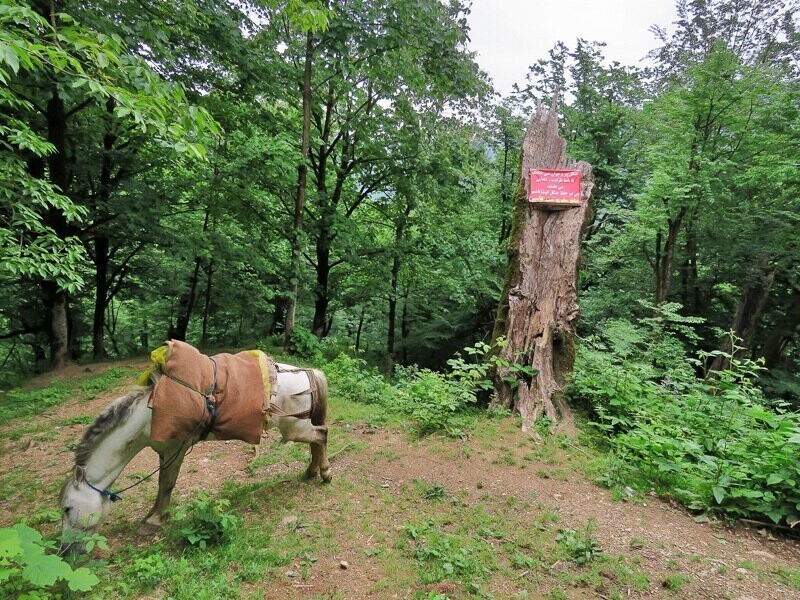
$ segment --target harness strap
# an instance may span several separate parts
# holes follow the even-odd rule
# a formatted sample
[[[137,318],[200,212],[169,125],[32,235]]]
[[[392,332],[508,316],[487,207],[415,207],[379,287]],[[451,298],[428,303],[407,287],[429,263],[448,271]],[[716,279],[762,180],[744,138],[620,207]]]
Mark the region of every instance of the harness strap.
[[[213,381],[211,386],[206,393],[201,393],[205,401],[206,409],[209,414],[210,418],[199,439],[202,440],[206,440],[211,431],[212,431],[217,419],[218,414],[217,409],[217,400],[214,394],[217,386],[217,362],[211,357],[208,358],[212,362],[213,368]]]
[[[203,391],[164,370],[163,375],[181,385],[199,394],[203,397],[205,403],[205,407],[210,417],[208,422],[201,433],[200,440],[206,440],[211,431],[212,431],[217,419],[217,399],[215,395],[217,386],[218,370],[216,361],[212,357],[208,357],[212,364],[213,370],[213,380],[211,385],[207,391]]]
[[[306,373],[309,383],[309,389],[292,395],[293,398],[310,392],[311,398],[310,408],[305,410],[292,413],[287,413],[277,404],[270,402],[267,411],[270,416],[285,417],[291,417],[299,419],[309,419],[315,407],[318,397],[318,391],[316,379],[311,369],[302,369],[298,368],[288,369],[284,369],[276,365],[277,372],[289,372],[293,373],[302,372]]]
[[[159,467],[138,481],[122,489],[113,492],[107,489],[102,489],[95,486],[90,482],[84,478],[85,483],[92,489],[104,496],[109,498],[109,500],[113,503],[123,499],[120,494],[137,486],[147,480],[155,474],[162,470],[161,464]],[[163,466],[163,468],[169,467],[177,458],[183,450],[185,443],[183,443],[176,452]],[[191,448],[193,448],[193,443]]]
[[[291,417],[299,419],[306,419],[310,418],[311,413],[311,409],[308,409],[301,411],[293,413],[288,413],[283,410],[280,406],[274,403],[270,402],[270,404],[267,412],[272,416],[281,417]]]

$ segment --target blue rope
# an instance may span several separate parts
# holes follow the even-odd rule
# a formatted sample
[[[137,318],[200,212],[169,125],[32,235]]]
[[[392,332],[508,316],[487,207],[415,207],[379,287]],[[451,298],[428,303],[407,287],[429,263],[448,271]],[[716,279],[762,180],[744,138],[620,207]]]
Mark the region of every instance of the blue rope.
[[[147,480],[161,470],[162,466],[159,467],[143,478],[131,485],[115,492],[109,490],[104,488],[98,488],[86,479],[83,479],[89,487],[102,495],[100,496],[108,497],[112,503],[123,499],[120,494],[129,490],[137,486]],[[163,468],[167,468],[175,461],[186,443],[183,443],[176,452],[163,467]],[[194,443],[189,450],[193,449]]]

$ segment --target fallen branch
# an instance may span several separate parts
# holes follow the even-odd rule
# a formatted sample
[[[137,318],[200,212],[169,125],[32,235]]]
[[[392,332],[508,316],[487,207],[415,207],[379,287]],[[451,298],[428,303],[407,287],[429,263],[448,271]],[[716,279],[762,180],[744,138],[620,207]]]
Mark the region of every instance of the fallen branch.
[[[800,528],[779,525],[767,522],[763,522],[755,520],[740,518],[739,521],[743,524],[751,527],[762,528],[767,528],[785,532],[797,537],[800,537]]]
[[[334,457],[348,449],[349,447],[353,445],[353,442],[350,442],[335,452],[332,453],[328,455],[328,458],[329,462],[333,460]]]

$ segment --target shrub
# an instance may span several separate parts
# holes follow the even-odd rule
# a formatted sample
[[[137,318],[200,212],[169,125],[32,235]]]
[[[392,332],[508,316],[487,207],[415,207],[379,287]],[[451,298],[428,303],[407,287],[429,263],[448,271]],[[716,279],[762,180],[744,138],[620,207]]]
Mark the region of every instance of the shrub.
[[[302,358],[309,359],[315,359],[320,357],[322,353],[322,348],[319,338],[311,331],[303,327],[295,326],[292,330],[290,340],[289,349],[291,353]]]
[[[392,387],[376,369],[368,367],[365,360],[341,353],[334,360],[326,363],[323,367],[332,390],[339,396],[349,401],[367,404],[386,404],[394,391]]]
[[[204,549],[209,545],[217,545],[227,542],[231,534],[237,530],[240,524],[240,518],[229,512],[230,506],[230,501],[223,499],[212,499],[207,493],[203,492],[190,504],[173,509],[173,518],[168,531],[170,537],[185,545],[194,546]]]
[[[390,401],[390,407],[413,420],[415,432],[419,435],[425,435],[438,431],[444,431],[455,438],[463,432],[464,421],[462,413],[471,404],[475,403],[476,398],[470,387],[437,372],[424,369],[419,371],[407,381],[396,387],[395,392]]]
[[[63,558],[52,552],[55,548],[55,543],[44,539],[38,531],[22,524],[17,524],[9,528],[0,528],[0,596],[8,598],[44,598],[53,595],[62,595],[65,587],[74,592],[88,591],[100,581],[88,567],[72,568]]]
[[[647,353],[646,335],[639,336],[641,341],[631,344],[627,352],[611,353],[608,348],[624,346],[614,335],[624,330],[626,340],[632,339],[635,326],[607,330],[607,339],[595,339],[580,345],[576,366],[571,379],[571,396],[587,402],[597,427],[609,435],[612,454],[605,482],[614,485],[629,485],[642,491],[654,488],[677,499],[695,510],[716,512],[730,516],[769,520],[790,525],[800,520],[800,464],[796,459],[800,444],[800,415],[787,410],[785,405],[767,402],[754,382],[762,368],[755,361],[736,357],[737,346],[726,357],[731,366],[704,379],[697,379],[691,371],[718,353],[703,354],[697,359],[682,358],[683,364],[671,369],[655,368]]]
[[[579,530],[567,529],[560,529],[556,537],[556,540],[567,555],[568,559],[574,562],[578,565],[583,565],[593,561],[602,554],[602,550],[597,541],[592,535],[592,525],[590,524],[584,529]]]

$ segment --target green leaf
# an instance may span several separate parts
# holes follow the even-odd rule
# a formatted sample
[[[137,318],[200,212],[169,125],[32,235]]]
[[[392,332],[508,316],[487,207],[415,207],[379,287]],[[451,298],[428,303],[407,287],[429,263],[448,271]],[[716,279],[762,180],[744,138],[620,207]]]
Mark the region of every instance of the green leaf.
[[[84,592],[88,591],[99,582],[99,578],[86,567],[80,567],[65,578],[71,591],[80,591]]]
[[[23,577],[34,585],[46,587],[51,586],[60,578],[66,579],[71,575],[72,571],[68,564],[63,561],[60,557],[50,554],[43,554],[38,556],[26,557],[27,561],[27,565],[23,571]]]
[[[721,504],[726,495],[726,492],[724,488],[717,486],[712,486],[712,493],[717,503]]]
[[[783,481],[784,481],[784,477],[778,474],[773,473],[768,476],[767,481],[767,485],[774,485]]]
[[[0,559],[16,556],[22,554],[22,547],[19,534],[16,530],[8,528],[2,528],[0,531]]]

